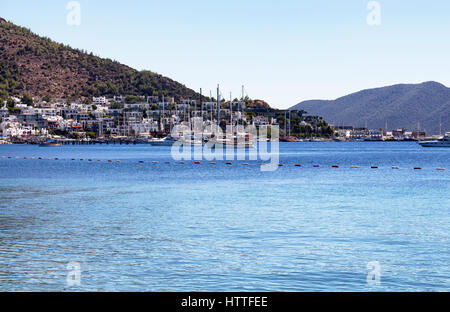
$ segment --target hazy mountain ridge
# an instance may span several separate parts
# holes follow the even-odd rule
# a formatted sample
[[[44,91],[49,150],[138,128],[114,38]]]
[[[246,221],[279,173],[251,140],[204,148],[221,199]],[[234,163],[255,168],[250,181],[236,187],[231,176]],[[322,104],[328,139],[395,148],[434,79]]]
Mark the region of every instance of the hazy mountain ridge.
[[[416,130],[420,121],[420,128],[425,130],[429,133],[439,133],[440,129],[439,122],[442,118],[442,126],[444,130],[450,131],[450,89],[438,82],[426,82],[419,84],[401,84],[385,87],[364,90],[333,100],[317,100],[305,101],[295,105],[290,109],[304,109],[311,114],[320,115],[336,125],[367,126],[376,129],[385,127],[387,121],[389,130],[396,128],[406,128],[410,130]]]

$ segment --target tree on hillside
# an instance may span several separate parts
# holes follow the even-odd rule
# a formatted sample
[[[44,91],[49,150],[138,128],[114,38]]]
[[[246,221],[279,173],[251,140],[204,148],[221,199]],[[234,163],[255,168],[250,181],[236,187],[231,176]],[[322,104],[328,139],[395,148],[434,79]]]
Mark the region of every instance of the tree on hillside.
[[[21,100],[22,103],[27,105],[29,106],[33,106],[33,100],[31,96],[25,93],[24,93]]]
[[[7,107],[10,108],[14,108],[15,106],[15,102],[12,98],[8,98],[7,101]]]

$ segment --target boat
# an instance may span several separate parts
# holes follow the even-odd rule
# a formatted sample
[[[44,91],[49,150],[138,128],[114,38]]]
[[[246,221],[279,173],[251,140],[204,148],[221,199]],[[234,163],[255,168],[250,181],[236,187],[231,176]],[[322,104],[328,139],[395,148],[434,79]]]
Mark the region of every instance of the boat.
[[[163,138],[155,138],[150,140],[149,143],[153,146],[171,146],[177,141],[175,140],[170,136]]]
[[[443,136],[445,137],[437,139],[425,141],[419,141],[419,144],[423,147],[450,147],[450,132],[448,132]]]
[[[282,137],[278,140],[281,142],[299,142],[299,139],[293,136],[284,136],[286,137]]]
[[[213,138],[208,141],[209,144],[213,144],[215,146],[213,147],[222,146],[220,147],[232,146],[236,148],[256,148],[254,142],[247,137],[244,139],[239,140],[237,137],[235,137],[231,139],[227,138]]]
[[[62,144],[55,141],[46,141],[48,142],[43,142],[38,145],[41,147],[58,147],[62,146]]]

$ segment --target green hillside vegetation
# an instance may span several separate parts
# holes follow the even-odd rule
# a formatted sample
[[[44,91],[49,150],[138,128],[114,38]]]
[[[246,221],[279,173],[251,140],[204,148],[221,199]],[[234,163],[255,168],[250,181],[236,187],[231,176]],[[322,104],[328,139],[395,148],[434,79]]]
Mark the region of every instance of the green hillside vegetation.
[[[171,79],[150,71],[138,71],[111,59],[104,59],[82,50],[72,48],[69,46],[54,42],[48,38],[38,36],[26,28],[17,26],[0,18],[0,96],[4,97],[8,95],[21,96],[26,93],[36,96],[67,97],[74,97],[110,96],[119,94],[130,95],[162,95],[173,96],[177,99],[184,98],[199,98],[198,93]]]

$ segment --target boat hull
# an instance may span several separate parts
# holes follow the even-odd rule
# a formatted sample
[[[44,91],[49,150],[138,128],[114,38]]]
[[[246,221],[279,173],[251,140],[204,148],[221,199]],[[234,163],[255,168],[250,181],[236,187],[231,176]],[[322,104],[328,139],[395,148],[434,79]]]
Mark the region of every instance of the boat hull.
[[[171,146],[176,142],[172,142],[166,141],[168,142],[150,142],[150,145],[153,146]]]
[[[63,145],[59,143],[43,143],[38,146],[43,147],[60,147]]]
[[[450,143],[432,142],[420,142],[419,144],[423,147],[427,147],[444,148],[448,148],[450,147]]]

